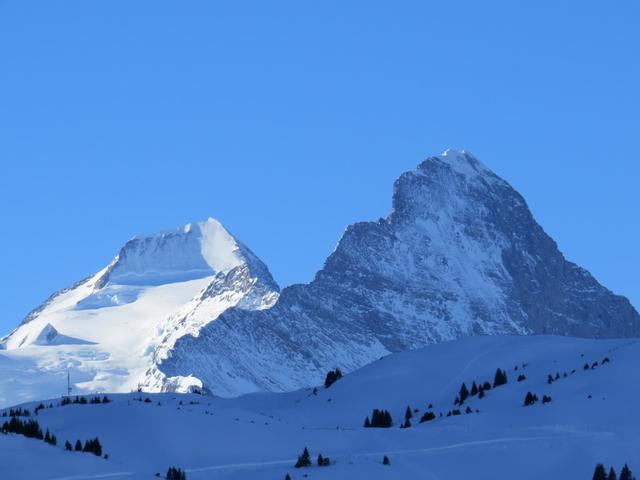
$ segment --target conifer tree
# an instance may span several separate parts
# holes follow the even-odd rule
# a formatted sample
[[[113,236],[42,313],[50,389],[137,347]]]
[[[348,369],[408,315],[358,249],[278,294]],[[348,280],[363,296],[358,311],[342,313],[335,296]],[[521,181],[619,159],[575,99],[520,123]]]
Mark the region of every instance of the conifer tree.
[[[364,428],[369,428],[371,427],[371,423],[368,416],[367,416],[364,423]]]
[[[592,480],[607,480],[607,476],[606,471],[603,465],[601,464],[597,464],[595,468]]]
[[[406,421],[410,420],[413,416],[412,410],[411,410],[410,406],[407,406],[405,413],[405,421]]]
[[[311,465],[311,460],[309,452],[307,448],[305,446],[303,453],[299,456],[295,465],[294,466],[295,468],[299,468],[308,467]]]
[[[83,448],[81,443],[79,439],[76,442],[74,450],[77,451],[82,451]]]
[[[65,450],[70,451],[74,450],[73,449],[73,448],[70,442],[67,440],[65,443]]]
[[[611,467],[608,475],[607,480],[617,480],[617,476],[613,467]]]
[[[500,386],[505,384],[507,383],[507,379],[506,372],[498,368],[495,375],[494,380],[494,387]]]
[[[469,391],[467,388],[465,383],[463,382],[460,388],[459,394],[460,404],[464,403],[464,402],[469,396]]]
[[[289,473],[288,472],[285,476],[285,480],[292,480],[292,479]]]
[[[329,388],[329,387],[343,376],[341,370],[338,368],[334,369],[336,370],[332,370],[327,373],[324,384],[325,388]]]
[[[635,480],[635,478],[632,473],[627,464],[625,462],[625,464],[622,469],[620,475],[619,480]]]
[[[524,400],[524,406],[529,406],[537,402],[538,401],[538,397],[530,392],[527,392],[527,393]]]
[[[478,388],[475,381],[474,381],[471,388],[470,393],[471,396],[474,396],[478,394]]]
[[[383,465],[390,465],[390,460],[388,456],[386,455],[384,455],[383,458]]]

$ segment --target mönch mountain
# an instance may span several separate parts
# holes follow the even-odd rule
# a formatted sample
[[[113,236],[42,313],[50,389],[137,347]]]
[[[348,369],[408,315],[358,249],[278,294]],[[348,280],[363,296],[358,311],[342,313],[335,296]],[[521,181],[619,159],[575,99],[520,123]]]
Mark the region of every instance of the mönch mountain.
[[[185,390],[204,387],[224,397],[259,390],[285,391],[320,383],[330,367],[349,372],[388,354],[470,335],[545,334],[600,338],[640,336],[640,317],[627,299],[604,288],[584,269],[566,260],[557,246],[534,219],[522,196],[469,153],[452,151],[424,160],[415,170],[404,173],[395,181],[391,214],[382,220],[351,224],[312,282],[279,290],[265,265],[245,246],[214,220],[130,240],[106,269],[54,296],[31,313],[16,330],[2,340],[3,355],[21,365],[28,361],[51,376],[73,369],[79,389],[125,391],[138,386],[150,391]],[[9,361],[0,363],[0,369],[17,367]]]

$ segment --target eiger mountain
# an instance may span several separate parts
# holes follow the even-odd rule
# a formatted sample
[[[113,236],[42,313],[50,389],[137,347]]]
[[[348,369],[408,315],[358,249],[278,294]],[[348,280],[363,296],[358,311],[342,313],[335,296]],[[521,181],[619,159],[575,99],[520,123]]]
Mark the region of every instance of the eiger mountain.
[[[1,341],[0,373],[22,371],[21,379],[0,385],[0,403],[60,393],[60,381],[71,370],[76,388],[91,391],[128,391],[140,386],[149,391],[172,390],[182,391],[203,386],[222,396],[262,390],[283,391],[320,383],[330,367],[352,371],[388,354],[470,335],[545,334],[601,338],[640,336],[640,317],[626,298],[611,293],[582,268],[564,259],[556,244],[536,222],[521,195],[468,153],[449,150],[442,155],[428,158],[414,170],[401,175],[394,184],[392,213],[385,219],[349,225],[336,248],[310,284],[289,286],[280,293],[266,266],[252,252],[214,220],[131,240],[108,267],[90,278],[56,294],[30,314],[19,327]]]

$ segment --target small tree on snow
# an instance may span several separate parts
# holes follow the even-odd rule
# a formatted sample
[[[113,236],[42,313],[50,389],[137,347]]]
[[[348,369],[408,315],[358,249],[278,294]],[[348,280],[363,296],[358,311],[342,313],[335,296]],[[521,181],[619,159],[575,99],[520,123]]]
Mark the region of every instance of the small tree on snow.
[[[307,448],[305,446],[303,453],[298,458],[294,466],[296,468],[302,468],[311,466],[311,460],[309,452]]]

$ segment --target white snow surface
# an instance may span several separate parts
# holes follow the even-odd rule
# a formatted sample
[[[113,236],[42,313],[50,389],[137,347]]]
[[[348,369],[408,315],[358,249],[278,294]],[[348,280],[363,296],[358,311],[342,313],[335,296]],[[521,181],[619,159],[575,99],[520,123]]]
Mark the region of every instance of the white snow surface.
[[[241,303],[244,308],[261,308],[274,302],[278,295],[278,289],[264,265],[215,220],[209,219],[203,222],[187,225],[179,229],[136,238],[126,244],[111,264],[90,278],[53,296],[41,307],[28,316],[23,323],[0,343],[0,405],[33,398],[61,394],[66,387],[66,375],[69,370],[75,389],[90,392],[130,392],[143,383],[149,389],[185,390],[202,383],[186,376],[167,379],[156,370],[154,362],[181,336],[186,334],[197,335],[199,328],[214,320],[226,309]],[[237,278],[241,271],[244,283],[232,285],[237,290],[216,288],[227,280]]]
[[[152,479],[157,471],[164,475],[170,465],[185,469],[189,480],[220,479],[284,479],[287,472],[295,479],[476,479],[515,478],[529,480],[544,478],[589,479],[598,461],[619,471],[624,463],[640,471],[640,452],[637,447],[640,429],[640,415],[634,405],[640,393],[636,370],[640,359],[639,339],[601,340],[546,336],[477,336],[434,345],[417,350],[390,355],[344,377],[327,389],[322,386],[286,393],[256,393],[228,399],[205,395],[166,393],[139,393],[111,395],[112,404],[58,406],[60,398],[42,401],[46,407],[34,418],[58,437],[58,447],[14,435],[0,435],[0,461],[5,477],[17,480],[117,478],[121,479]],[[493,380],[496,367],[507,371],[508,384],[488,390],[484,399],[473,396],[464,402],[461,415],[447,417],[461,386]],[[88,454],[63,451],[63,444],[98,436],[108,460]],[[389,409],[395,425],[388,429],[363,428],[363,422],[374,408]],[[315,465],[306,469],[294,469],[293,464],[306,445]],[[524,396],[530,391],[540,397],[551,395],[552,402],[523,407]],[[414,411],[410,428],[399,429],[408,405]],[[314,462],[319,453],[332,459],[332,466],[318,467]],[[420,417],[427,411],[435,412],[437,419],[419,424]],[[383,455],[388,455],[392,465],[382,466]],[[39,401],[25,405],[33,411]],[[548,384],[548,374],[559,378]],[[527,378],[517,382],[518,374]],[[474,412],[465,415],[467,406]]]

